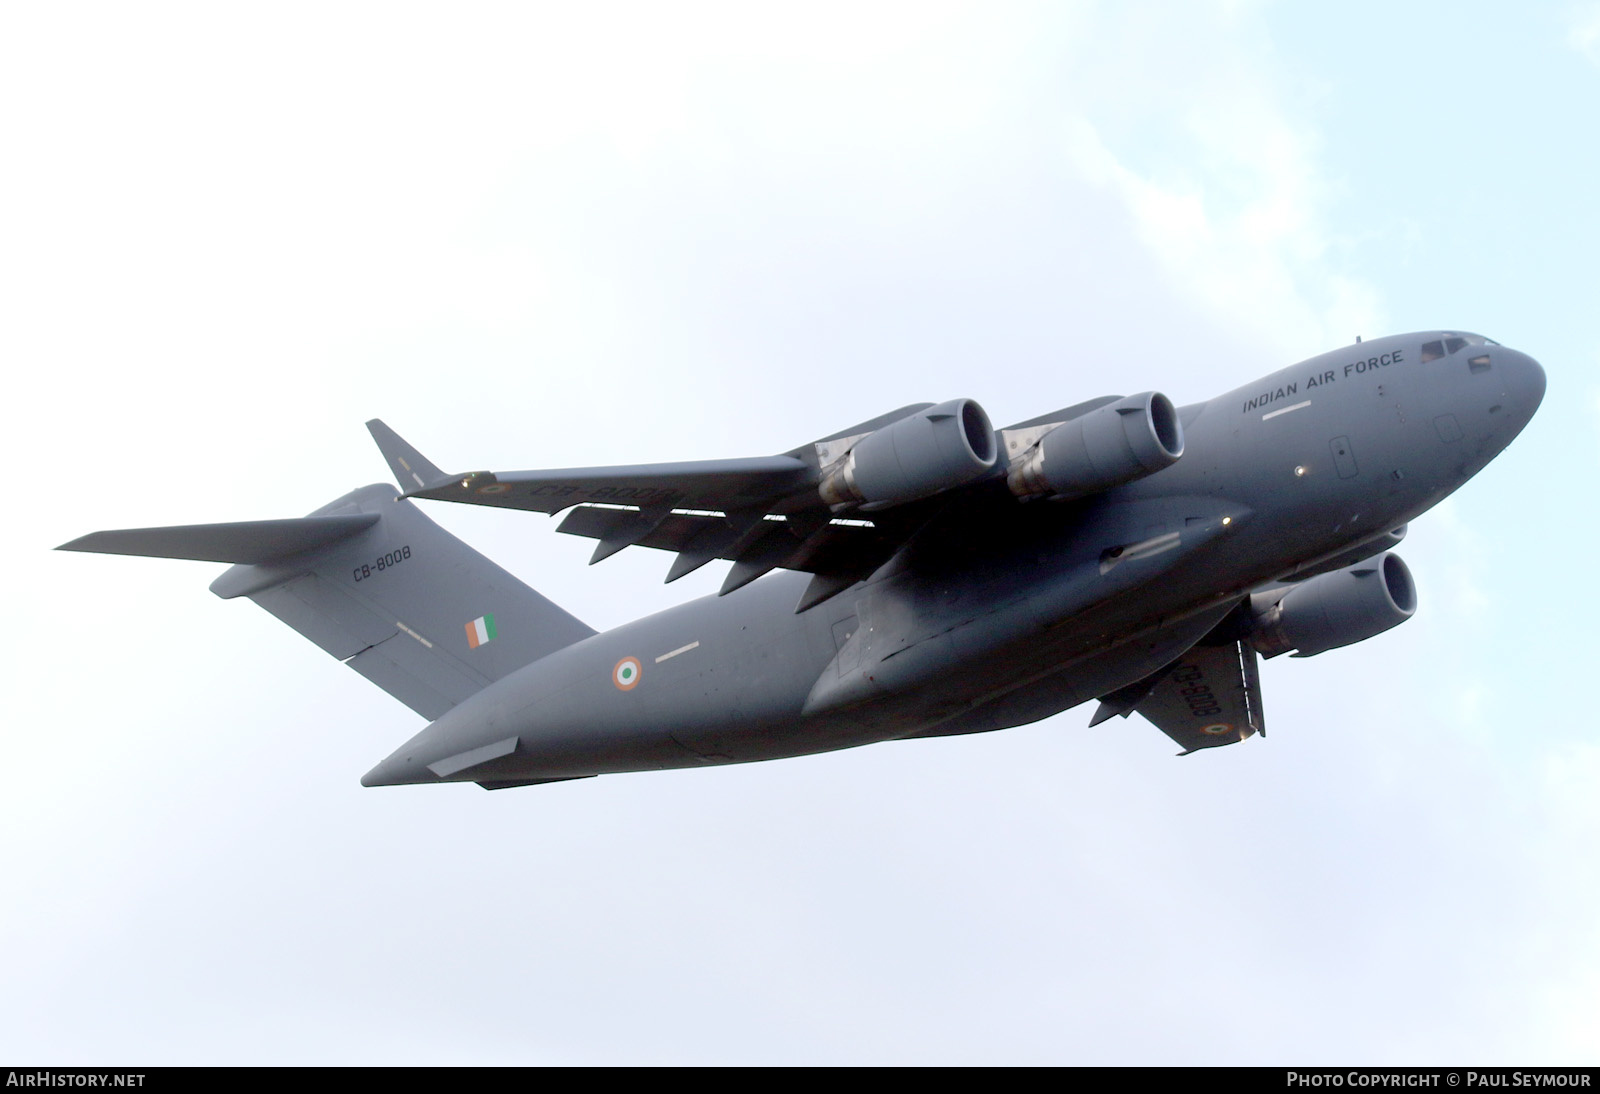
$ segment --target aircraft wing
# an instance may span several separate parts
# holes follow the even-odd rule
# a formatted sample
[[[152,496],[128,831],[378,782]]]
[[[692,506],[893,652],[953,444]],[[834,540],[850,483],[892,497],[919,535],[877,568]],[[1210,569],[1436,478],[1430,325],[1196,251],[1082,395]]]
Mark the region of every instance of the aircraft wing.
[[[659,508],[738,510],[753,507],[774,508],[781,499],[805,489],[816,481],[814,470],[791,456],[641,465],[504,472],[472,472],[407,491],[407,496],[553,513],[579,505],[625,505],[644,510]]]
[[[591,564],[634,544],[677,553],[666,580],[672,581],[719,557],[735,562],[721,591],[727,593],[778,567],[815,574],[798,610],[802,610],[855,583],[889,558],[919,521],[920,506],[862,519],[837,518],[817,491],[828,443],[856,437],[932,405],[916,403],[782,455],[643,465],[501,472],[444,473],[379,419],[367,425],[406,496],[550,513],[570,510],[557,530],[599,540]]]
[[[717,558],[734,562],[720,592],[727,593],[778,567],[815,575],[796,611],[802,611],[869,576],[960,489],[1006,476],[1014,460],[1027,461],[1047,433],[1066,422],[1125,400],[1107,395],[994,432],[985,413],[969,400],[911,404],[778,455],[725,460],[529,471],[445,473],[379,420],[366,423],[406,496],[566,515],[558,531],[598,539],[591,564],[635,544],[677,553],[666,579],[670,582]],[[966,436],[967,462],[933,446],[930,436]],[[1111,466],[1121,475],[1077,490],[1076,496],[1127,480],[1117,456],[1123,446],[1114,441]],[[940,435],[906,420],[921,414]],[[1111,415],[1113,436],[1121,430],[1122,417]],[[869,450],[868,469],[856,464],[858,455]],[[1137,475],[1155,469],[1153,465],[1128,467]],[[1165,461],[1182,453],[1179,439]],[[1135,414],[1139,408],[1131,404],[1118,414]],[[1166,399],[1149,392],[1136,400]]]
[[[1219,645],[1196,645],[1177,661],[1147,678],[1104,697],[1090,725],[1095,725],[1115,715],[1125,717],[1136,711],[1185,749],[1180,756],[1202,749],[1235,743],[1265,729],[1256,650],[1241,640]]]

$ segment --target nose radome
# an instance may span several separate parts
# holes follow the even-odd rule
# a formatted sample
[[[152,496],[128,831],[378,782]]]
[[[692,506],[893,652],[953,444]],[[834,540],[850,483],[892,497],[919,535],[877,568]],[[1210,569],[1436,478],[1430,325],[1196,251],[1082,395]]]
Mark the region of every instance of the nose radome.
[[[1508,393],[1526,416],[1530,418],[1542,402],[1546,389],[1546,374],[1537,361],[1527,354],[1501,347],[1498,355]]]

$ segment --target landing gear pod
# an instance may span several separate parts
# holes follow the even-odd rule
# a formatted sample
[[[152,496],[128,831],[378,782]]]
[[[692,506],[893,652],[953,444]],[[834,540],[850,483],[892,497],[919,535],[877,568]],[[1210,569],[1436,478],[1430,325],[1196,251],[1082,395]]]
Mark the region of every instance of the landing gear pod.
[[[1012,492],[1019,497],[1049,496],[1065,500],[1087,496],[1147,476],[1176,462],[1184,452],[1182,425],[1169,398],[1156,391],[1127,397],[1049,429],[1038,440],[1012,462],[1006,479]]]
[[[825,469],[818,488],[821,498],[831,505],[863,504],[864,509],[884,508],[925,498],[967,484],[992,470],[997,458],[996,434],[985,411],[972,399],[956,399],[914,413],[876,431],[857,442],[844,457]]]
[[[1416,612],[1416,591],[1409,569],[1397,554],[1385,553],[1347,568],[1315,577],[1288,589],[1253,595],[1250,599],[1252,618],[1251,645],[1268,658],[1295,649],[1295,656],[1306,657],[1364,640],[1402,623]]]

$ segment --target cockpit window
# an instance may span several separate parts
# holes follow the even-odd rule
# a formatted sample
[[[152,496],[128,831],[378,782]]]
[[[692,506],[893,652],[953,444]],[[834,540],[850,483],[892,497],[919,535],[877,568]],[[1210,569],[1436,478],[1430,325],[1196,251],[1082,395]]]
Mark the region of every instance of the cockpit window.
[[[1439,359],[1454,353],[1468,346],[1497,345],[1499,344],[1480,335],[1463,332],[1446,332],[1446,337],[1440,340],[1424,343],[1421,348],[1422,361],[1427,362]]]

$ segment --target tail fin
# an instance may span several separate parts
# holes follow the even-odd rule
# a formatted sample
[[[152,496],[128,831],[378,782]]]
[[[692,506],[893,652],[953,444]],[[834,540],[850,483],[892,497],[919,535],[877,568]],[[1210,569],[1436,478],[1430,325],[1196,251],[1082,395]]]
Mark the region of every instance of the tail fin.
[[[235,562],[210,588],[221,598],[246,596],[420,714],[433,720],[472,694],[526,664],[596,632],[438,526],[386,484],[362,487],[301,519],[99,532],[64,545],[62,549]]]

